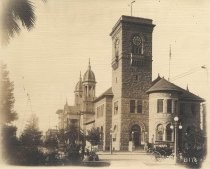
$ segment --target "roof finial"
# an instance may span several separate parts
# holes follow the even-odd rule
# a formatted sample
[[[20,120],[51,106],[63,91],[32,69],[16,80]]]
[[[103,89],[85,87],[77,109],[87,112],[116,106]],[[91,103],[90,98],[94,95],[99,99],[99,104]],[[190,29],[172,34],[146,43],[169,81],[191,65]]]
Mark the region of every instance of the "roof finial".
[[[66,105],[68,105],[68,102],[66,97]]]
[[[89,64],[88,68],[91,69],[90,58],[89,59]]]
[[[189,90],[188,83],[186,89],[188,92]]]
[[[81,70],[80,73],[80,80],[82,80],[81,74]]]

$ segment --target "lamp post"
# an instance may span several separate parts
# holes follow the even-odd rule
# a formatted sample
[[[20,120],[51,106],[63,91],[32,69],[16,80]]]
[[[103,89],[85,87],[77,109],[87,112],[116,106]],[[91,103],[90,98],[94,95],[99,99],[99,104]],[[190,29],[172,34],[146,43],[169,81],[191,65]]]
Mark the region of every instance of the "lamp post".
[[[180,124],[178,125],[179,118],[176,116],[174,118],[174,122],[175,123],[171,124],[170,128],[173,129],[174,129],[174,158],[175,164],[177,161],[177,145],[178,139],[177,128],[182,129],[182,125]]]
[[[132,131],[131,133],[131,137],[132,141],[131,139],[132,142],[131,151],[135,150],[134,149],[134,131]]]

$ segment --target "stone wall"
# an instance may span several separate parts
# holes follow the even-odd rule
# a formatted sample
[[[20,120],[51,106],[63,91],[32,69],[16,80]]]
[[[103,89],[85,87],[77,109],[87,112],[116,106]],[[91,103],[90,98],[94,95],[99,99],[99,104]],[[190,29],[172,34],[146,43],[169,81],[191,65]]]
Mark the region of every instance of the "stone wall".
[[[106,96],[96,102],[95,103],[95,127],[101,129],[102,126],[103,128],[103,137],[102,139],[103,151],[108,150],[109,150],[110,146],[110,133],[112,122],[112,96]],[[97,107],[104,105],[104,111],[103,116],[99,117],[97,117]]]
[[[147,19],[124,16],[122,16],[113,29],[111,34],[112,38],[112,69],[113,67],[112,76],[112,87],[114,96],[113,101],[113,105],[117,100],[119,104],[118,112],[117,116],[113,114],[112,126],[114,127],[116,124],[118,130],[116,135],[117,137],[113,144],[114,148],[122,150],[128,150],[128,146],[131,129],[132,124],[138,124],[143,132],[148,132],[148,110],[149,108],[147,91],[151,85],[152,77],[152,33],[154,25],[152,24],[152,20]],[[142,55],[137,56],[136,61],[142,64],[133,66],[132,62],[131,55],[131,45],[133,41],[133,37],[137,35],[141,37],[143,45],[143,51]],[[142,104],[143,114],[130,114],[130,100],[142,100],[143,106]],[[119,39],[119,57],[120,58],[116,59],[115,54],[115,43],[116,39]]]
[[[156,138],[156,133],[157,125],[162,124],[163,126],[164,133],[163,134],[163,141],[167,140],[166,139],[166,126],[172,124],[174,121],[174,117],[177,116],[179,117],[179,122],[177,123],[182,125],[182,131],[183,135],[184,133],[188,127],[192,128],[192,126],[195,126],[198,130],[200,127],[200,103],[195,101],[186,100],[182,100],[179,98],[179,94],[175,92],[170,92],[166,93],[164,92],[161,92],[157,93],[150,93],[149,98],[149,104],[150,102],[149,109],[149,142],[155,142]],[[157,113],[157,99],[163,99],[163,112],[161,113]],[[167,101],[168,99],[172,99],[172,113],[167,113]],[[175,101],[177,101],[177,106],[176,108],[177,112],[174,111]],[[195,112],[193,113],[191,107],[192,109],[192,104],[195,105]],[[185,108],[184,108],[182,112],[180,106],[183,103]]]

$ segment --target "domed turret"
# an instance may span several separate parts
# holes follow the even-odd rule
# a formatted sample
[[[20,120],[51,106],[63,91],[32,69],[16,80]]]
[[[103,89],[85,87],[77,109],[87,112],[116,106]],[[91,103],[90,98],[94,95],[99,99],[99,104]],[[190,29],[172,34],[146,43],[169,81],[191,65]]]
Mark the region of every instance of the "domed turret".
[[[82,82],[81,73],[80,74],[80,78],[75,87],[74,93],[75,92],[82,92],[83,90]]]
[[[92,70],[91,69],[90,61],[89,59],[89,64],[88,69],[85,73],[83,77],[83,83],[82,81],[83,87],[83,111],[88,112],[93,112],[93,102],[95,98],[95,87],[96,83],[95,76]]]
[[[75,88],[74,92],[75,94],[75,106],[79,107],[80,108],[81,108],[82,100],[83,91],[83,87],[81,73],[80,71],[80,76],[79,80],[76,85]]]
[[[89,59],[89,64],[88,69],[85,73],[83,77],[83,82],[95,82],[95,76],[92,70],[91,69],[90,61]]]

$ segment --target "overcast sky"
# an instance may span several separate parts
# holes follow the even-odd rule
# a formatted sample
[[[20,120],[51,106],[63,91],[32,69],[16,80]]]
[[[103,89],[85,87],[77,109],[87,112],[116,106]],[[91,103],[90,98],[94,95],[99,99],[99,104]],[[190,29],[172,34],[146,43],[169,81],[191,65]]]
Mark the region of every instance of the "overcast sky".
[[[40,124],[40,128],[45,130],[50,127],[54,127],[57,123],[57,119],[56,110],[62,108],[67,97],[69,105],[73,105],[74,101],[74,89],[79,78],[80,70],[84,74],[88,66],[88,58],[91,58],[91,67],[95,74],[97,83],[96,90],[96,95],[99,95],[111,86],[111,38],[109,35],[113,26],[122,15],[130,15],[129,0],[48,0],[46,4],[36,0],[34,3],[36,7],[37,20],[35,28],[29,32],[22,30],[21,34],[13,39],[7,47],[1,47],[0,56],[8,66],[10,73],[10,78],[14,81],[15,87],[15,107],[20,119],[16,122],[20,131],[24,128],[25,123],[32,112],[36,113],[39,117]],[[200,66],[205,65],[208,69],[210,66],[210,7],[210,1],[206,0],[184,0],[146,0],[136,0],[133,9],[133,16],[153,19],[153,22],[156,26],[153,33],[153,79],[157,77],[158,73],[162,76],[168,77],[169,46],[172,45],[171,77],[173,77],[188,72],[185,76],[172,82],[184,88],[188,85],[191,92],[203,97],[207,97],[207,71]],[[27,96],[28,92],[31,100],[31,108]]]

